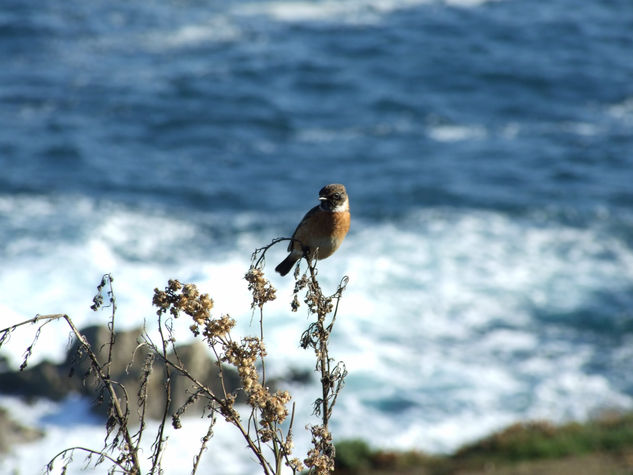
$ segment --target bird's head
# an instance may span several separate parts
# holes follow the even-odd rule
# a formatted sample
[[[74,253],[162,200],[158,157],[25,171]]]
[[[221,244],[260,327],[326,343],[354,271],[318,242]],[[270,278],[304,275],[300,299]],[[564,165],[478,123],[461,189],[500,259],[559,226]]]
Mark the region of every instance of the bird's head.
[[[340,184],[328,184],[319,191],[319,199],[321,202],[321,208],[330,211],[344,211],[348,210],[349,206],[348,196],[344,185]]]

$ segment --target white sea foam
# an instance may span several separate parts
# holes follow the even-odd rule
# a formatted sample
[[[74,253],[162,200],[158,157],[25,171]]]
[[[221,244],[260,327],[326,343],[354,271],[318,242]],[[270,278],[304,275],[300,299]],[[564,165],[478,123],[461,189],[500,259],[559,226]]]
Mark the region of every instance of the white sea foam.
[[[485,137],[487,133],[485,128],[481,126],[446,125],[437,125],[429,128],[427,134],[434,140],[442,142],[453,142],[467,140],[480,139]]]
[[[470,8],[476,7],[486,3],[497,2],[502,0],[444,0],[444,4],[445,3],[450,6]]]
[[[595,124],[583,122],[574,122],[570,123],[562,123],[561,128],[565,131],[576,135],[583,136],[592,136],[599,135],[600,131],[599,127]]]
[[[19,446],[9,455],[0,459],[0,472],[5,473],[17,473],[30,474],[41,473],[48,462],[65,447],[84,447],[100,451],[104,444],[105,427],[103,421],[98,420],[89,410],[88,401],[72,398],[60,404],[38,401],[33,404],[28,405],[13,398],[0,398],[0,405],[10,408],[11,413],[23,416],[31,423],[39,423],[45,434],[43,439]],[[235,457],[235,448],[246,445],[238,432],[220,422],[214,427],[214,436],[203,456],[199,468],[200,472],[217,473],[217,467],[222,467],[222,473],[229,475],[244,475],[259,472],[256,462],[246,457]],[[184,420],[183,429],[177,431],[167,426],[168,438],[162,464],[165,473],[177,475],[191,473],[193,462],[209,424],[209,420],[205,417],[201,418],[195,417]],[[93,470],[86,470],[85,454],[77,450],[73,455],[74,462],[69,465],[68,474],[105,473],[109,467],[107,461]],[[157,426],[156,421],[149,421],[145,431],[145,438],[141,444],[142,454],[151,454],[151,445],[156,434]],[[67,422],[68,417],[83,418],[84,422],[72,425]],[[59,458],[55,464],[53,473],[59,473],[63,464],[63,459]],[[149,468],[149,460],[143,456],[140,461],[145,470]]]
[[[618,237],[607,233],[609,215],[599,216],[592,226],[572,227],[535,217],[514,218],[492,211],[435,209],[418,211],[396,221],[379,223],[358,221],[336,256],[320,264],[320,278],[326,292],[333,293],[342,275],[349,274],[350,282],[341,304],[330,351],[336,359],[345,361],[350,374],[339,401],[341,417],[333,420],[336,437],[366,437],[376,445],[444,451],[521,418],[582,418],[603,406],[632,407],[631,397],[619,391],[607,374],[587,374],[586,366],[605,348],[573,338],[573,330],[543,322],[538,312],[570,314],[591,304],[591,295],[609,292],[624,292],[633,284],[633,250]],[[79,326],[104,322],[109,312],[93,314],[88,308],[101,274],[112,271],[118,304],[118,323],[123,329],[141,325],[147,317],[151,332],[155,313],[150,304],[153,288],[165,285],[168,277],[196,283],[215,299],[215,311],[237,317],[239,335],[258,333],[256,315],[252,325],[249,298],[243,276],[249,265],[251,251],[279,234],[253,215],[239,215],[231,225],[238,237],[229,243],[202,239],[216,220],[212,215],[184,217],[81,199],[18,198],[0,197],[0,217],[11,242],[1,249],[0,296],[4,325],[41,313],[68,312]],[[304,305],[295,315],[288,310],[293,291],[290,279],[270,275],[280,297],[267,307],[265,324],[270,374],[281,375],[291,367],[310,370],[313,366],[311,354],[299,348],[299,338],[307,323]],[[68,330],[60,323],[48,327],[35,348],[32,364],[44,357],[62,359],[68,343]],[[297,402],[299,429],[310,419],[310,403],[318,392],[315,383],[291,388]],[[15,332],[4,351],[16,366],[32,338],[32,328]],[[34,447],[51,449],[61,432],[52,427],[49,438]],[[175,325],[179,341],[190,339],[184,318]],[[625,368],[631,351],[618,350],[612,360]],[[269,268],[285,255],[279,245],[268,255]],[[86,437],[101,437],[101,429],[79,427],[76,432]],[[230,444],[232,435],[219,436],[215,443]],[[301,448],[307,445],[307,433],[296,437]],[[28,450],[22,447],[17,454],[21,464]]]
[[[454,7],[469,8],[476,7],[482,4],[497,0],[443,0],[438,2],[434,0],[345,0],[341,1],[327,0],[320,1],[274,1],[243,4],[236,8],[236,13],[244,15],[265,15],[277,21],[290,22],[335,22],[368,24],[377,22],[385,15],[397,11],[410,9],[424,4],[439,3]]]
[[[633,98],[629,98],[621,102],[610,106],[609,106],[607,110],[609,115],[617,119],[619,119],[627,123],[633,122]]]
[[[368,128],[326,129],[321,128],[302,130],[297,135],[297,140],[310,143],[318,143],[347,142],[365,136],[390,136],[396,134],[414,134],[425,135],[435,141],[448,143],[470,141],[476,141],[498,137],[507,140],[515,140],[519,134],[549,134],[553,132],[561,132],[583,137],[602,136],[607,130],[606,126],[599,123],[579,122],[565,122],[541,123],[535,130],[516,123],[510,122],[498,128],[488,127],[481,124],[436,124],[431,116],[429,125],[406,118],[387,124],[378,124]],[[620,119],[628,120],[626,112],[616,108],[617,113],[610,112],[611,115]],[[633,118],[633,111],[629,117]],[[625,107],[623,104],[617,107]]]
[[[429,2],[425,0],[373,0],[343,1],[324,0],[319,2],[303,1],[278,2],[280,1],[251,3],[239,6],[239,13],[249,15],[265,15],[277,21],[291,22],[324,21],[371,23],[379,19],[379,15]]]
[[[165,49],[186,47],[209,43],[224,43],[238,41],[242,38],[242,32],[239,26],[231,21],[227,16],[216,14],[208,20],[197,23],[175,25],[173,30],[167,31],[147,32],[144,37],[144,44],[149,49]]]

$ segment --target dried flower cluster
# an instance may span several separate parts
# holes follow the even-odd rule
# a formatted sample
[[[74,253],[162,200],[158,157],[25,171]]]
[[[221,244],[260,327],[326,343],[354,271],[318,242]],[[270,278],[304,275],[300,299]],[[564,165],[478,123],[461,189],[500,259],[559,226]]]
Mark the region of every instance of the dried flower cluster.
[[[307,457],[304,462],[307,468],[315,470],[318,475],[326,475],[334,471],[335,465],[335,450],[332,441],[332,436],[325,426],[319,425],[310,427],[312,435],[312,447],[309,451]]]
[[[217,319],[212,318],[211,313],[213,302],[206,294],[201,294],[194,284],[182,284],[176,280],[170,280],[164,291],[155,289],[153,304],[158,307],[159,315],[169,312],[173,316],[177,318],[181,310],[191,316],[194,321],[190,328],[196,337],[201,333],[218,357],[220,361],[236,368],[244,392],[255,417],[249,419],[249,424],[253,423],[258,435],[258,440],[264,443],[272,442],[279,452],[278,456],[285,458],[289,467],[302,467],[301,462],[297,459],[289,459],[292,447],[292,441],[290,433],[284,438],[279,426],[289,415],[287,405],[292,398],[287,391],[277,391],[273,393],[265,384],[265,378],[260,378],[258,364],[263,364],[266,350],[262,339],[257,337],[243,337],[239,343],[231,338],[230,332],[235,325],[235,321],[226,314]],[[257,307],[261,310],[265,302],[275,299],[275,290],[259,268],[251,267],[245,278],[253,295],[252,309]],[[233,406],[236,399],[235,394],[225,394],[223,398],[216,398],[217,407],[226,420],[236,425],[240,425],[240,416]]]
[[[253,300],[251,306],[253,308],[258,307],[261,309],[266,302],[275,300],[276,296],[276,289],[271,285],[269,281],[265,279],[263,271],[259,268],[254,266],[251,266],[245,277],[248,283],[248,289],[253,293]]]
[[[295,472],[302,472],[305,468],[302,462],[297,458],[293,458],[289,460],[288,459],[287,465]]]
[[[182,284],[177,280],[169,280],[168,285],[163,292],[158,289],[154,289],[153,305],[158,307],[157,315],[164,314],[168,309],[172,316],[178,317],[180,311],[184,312],[192,317],[196,323],[203,324],[210,316],[210,312],[213,307],[213,300],[206,294],[200,294],[197,288],[194,284]]]
[[[287,405],[291,398],[290,394],[286,391],[278,391],[272,394],[269,388],[265,386],[265,381],[260,382],[258,373],[255,366],[257,358],[263,359],[267,354],[263,342],[259,338],[243,338],[241,347],[235,347],[225,353],[225,358],[230,357],[238,361],[231,361],[238,369],[243,385],[244,390],[248,396],[248,403],[259,410],[261,415],[259,434],[263,442],[270,442],[276,435],[277,425],[282,423],[288,416]],[[251,308],[259,307],[261,313],[263,304],[276,298],[276,290],[264,276],[263,270],[253,264],[245,275],[245,279],[248,283],[248,288],[252,294]],[[287,440],[281,444],[286,455],[290,454],[292,446],[291,440]],[[241,353],[237,351],[237,348],[241,348]],[[264,324],[261,319],[260,325]]]
[[[157,308],[160,345],[156,345],[148,336],[139,346],[147,350],[137,397],[140,428],[133,434],[129,428],[130,409],[126,389],[114,381],[110,374],[114,342],[116,304],[109,274],[103,277],[93,302],[93,311],[107,305],[113,310],[108,327],[111,333],[107,359],[103,364],[69,317],[65,314],[43,315],[0,330],[0,346],[8,340],[11,333],[20,326],[43,321],[35,336],[35,343],[43,326],[55,320],[66,320],[79,342],[81,351],[90,361],[90,371],[99,381],[111,406],[106,428],[105,448],[95,451],[81,446],[63,450],[50,461],[46,469],[52,472],[54,460],[64,459],[63,474],[71,462],[74,451],[85,451],[89,457],[98,456],[96,466],[106,460],[113,465],[109,473],[117,472],[135,474],[141,474],[140,443],[145,429],[146,405],[150,399],[149,383],[156,359],[163,364],[162,378],[165,401],[163,416],[158,428],[150,457],[152,473],[162,473],[161,462],[168,436],[166,422],[172,408],[172,376],[186,377],[192,388],[187,401],[172,413],[172,427],[179,430],[183,424],[181,416],[201,398],[206,398],[210,421],[208,430],[194,459],[192,475],[198,471],[200,459],[212,434],[217,415],[221,415],[241,433],[248,448],[262,468],[264,475],[281,474],[284,463],[294,474],[306,470],[311,474],[326,475],[334,471],[335,450],[328,426],[333,409],[347,373],[342,362],[337,363],[329,356],[328,343],[347,278],[343,279],[332,296],[325,296],[317,280],[316,261],[306,254],[307,270],[301,276],[298,265],[294,273],[295,283],[291,308],[296,312],[300,305],[299,293],[305,291],[303,298],[312,321],[301,336],[300,343],[304,349],[312,348],[316,357],[315,369],[321,383],[321,394],[314,402],[314,414],[320,417],[319,425],[311,426],[312,446],[304,461],[292,456],[295,407],[288,409],[291,398],[289,392],[268,387],[266,377],[263,306],[276,298],[276,290],[264,276],[263,268],[266,251],[276,244],[290,239],[280,238],[253,253],[252,263],[245,277],[252,295],[251,308],[259,310],[259,335],[234,340],[231,333],[237,323],[228,315],[212,316],[213,300],[193,284],[183,284],[177,280],[170,280],[164,290],[154,289],[153,303]],[[180,316],[181,311],[192,318],[189,328],[196,337],[202,337],[216,356],[220,386],[211,389],[199,381],[184,364],[176,351],[172,320]],[[241,390],[251,413],[243,421],[235,405]],[[234,367],[239,378],[239,390],[225,379],[229,366]],[[33,343],[25,353],[24,368],[32,351]]]
[[[318,281],[315,279],[308,282],[306,295],[304,300],[308,307],[311,313],[316,314],[318,318],[323,318],[333,310],[332,296],[325,296],[320,287]]]
[[[291,303],[291,309],[293,312],[297,312],[300,306],[298,298],[298,294],[301,290],[307,286],[309,282],[307,274],[299,275],[299,266],[297,266],[294,274],[295,280],[295,285],[293,293],[293,299]]]
[[[227,335],[237,322],[228,315],[224,315],[217,319],[211,318],[211,310],[213,306],[213,300],[206,294],[201,294],[194,284],[183,284],[176,280],[169,280],[168,285],[164,291],[154,289],[153,305],[158,307],[157,314],[161,315],[168,311],[176,319],[181,311],[192,317],[194,323],[189,327],[195,336],[199,335],[201,326],[203,336],[209,343],[214,344],[216,339]]]

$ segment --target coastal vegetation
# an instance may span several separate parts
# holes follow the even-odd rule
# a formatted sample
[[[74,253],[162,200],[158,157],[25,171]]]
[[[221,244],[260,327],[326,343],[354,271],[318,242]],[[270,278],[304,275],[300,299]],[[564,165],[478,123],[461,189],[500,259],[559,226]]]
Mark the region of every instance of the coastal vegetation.
[[[633,413],[608,412],[584,423],[570,422],[559,425],[546,421],[517,423],[463,447],[449,455],[430,455],[417,451],[389,451],[371,448],[365,441],[359,439],[342,441],[336,444],[336,474],[392,474],[411,475],[486,474],[507,475],[532,474],[555,475],[595,475],[600,474],[623,475],[633,473]]]
[[[347,284],[347,277],[343,277],[334,294],[325,296],[317,279],[316,261],[306,257],[307,266],[302,274],[296,266],[294,291],[290,309],[296,312],[301,305],[307,306],[309,321],[299,340],[299,347],[313,352],[320,388],[312,406],[316,421],[300,421],[309,432],[311,444],[306,454],[294,456],[295,405],[289,392],[278,387],[278,382],[267,377],[264,308],[266,303],[276,299],[276,290],[266,278],[264,272],[266,251],[286,238],[280,238],[253,253],[250,267],[244,276],[252,296],[251,320],[257,322],[255,335],[237,336],[233,330],[237,322],[228,314],[215,315],[214,301],[208,294],[200,292],[195,284],[169,280],[164,289],[155,289],[152,302],[156,308],[157,332],[117,333],[117,307],[111,274],[104,275],[99,284],[91,308],[95,311],[109,308],[110,316],[105,333],[98,328],[79,330],[68,314],[39,315],[0,330],[0,347],[8,341],[14,332],[32,325],[37,325],[32,344],[25,350],[19,374],[5,372],[3,386],[17,391],[25,387],[31,396],[43,396],[41,381],[58,390],[52,397],[59,399],[65,396],[64,386],[70,385],[59,377],[61,373],[79,378],[75,385],[78,393],[86,389],[105,415],[104,447],[60,447],[58,454],[53,454],[46,468],[48,473],[65,472],[80,454],[86,455],[86,466],[108,465],[108,473],[163,473],[162,461],[170,431],[182,429],[186,424],[185,416],[195,407],[204,411],[209,421],[207,432],[189,458],[193,460],[190,473],[196,473],[218,420],[224,420],[240,434],[245,448],[264,474],[301,473],[327,474],[334,470],[335,449],[329,423],[347,372],[344,363],[330,356],[328,342],[335,323],[339,302]],[[47,326],[55,322],[66,322],[75,342],[63,365],[41,364],[28,372],[29,360]],[[207,347],[214,360],[207,362],[191,347],[177,346],[177,319],[186,319],[185,328]],[[141,440],[152,438],[151,455],[142,455]],[[147,422],[151,418],[160,422],[150,435]]]
[[[151,336],[142,329],[123,332],[117,331],[117,307],[111,274],[104,274],[92,303],[92,310],[110,309],[107,326],[93,326],[79,330],[67,314],[38,315],[0,331],[0,348],[16,330],[37,324],[33,342],[26,350],[19,372],[0,371],[0,388],[26,398],[44,397],[62,401],[71,391],[96,400],[96,411],[105,417],[104,447],[60,447],[46,468],[51,473],[66,470],[78,453],[84,453],[88,466],[109,465],[109,471],[129,474],[160,473],[168,433],[187,425],[186,414],[205,412],[209,420],[208,430],[199,447],[193,447],[191,474],[196,473],[218,420],[224,420],[242,435],[244,446],[263,474],[295,473],[388,475],[509,474],[633,474],[633,413],[607,412],[585,423],[571,422],[560,425],[539,421],[517,423],[443,456],[414,450],[398,451],[373,448],[364,439],[336,440],[328,427],[347,372],[344,363],[330,357],[328,345],[347,280],[343,278],[333,295],[326,296],[319,285],[315,263],[309,262],[304,272],[294,271],[295,286],[290,309],[295,311],[304,304],[311,318],[298,344],[314,353],[315,369],[321,388],[314,401],[313,413],[318,419],[317,424],[300,423],[310,432],[311,445],[306,454],[293,454],[293,435],[297,424],[292,394],[278,387],[284,382],[267,377],[264,323],[264,304],[276,298],[276,292],[264,274],[266,251],[281,239],[255,252],[245,278],[252,297],[252,319],[257,321],[257,335],[238,338],[232,333],[236,321],[227,314],[214,315],[214,301],[194,285],[171,279],[163,289],[155,289],[153,299],[158,321],[158,333]],[[46,326],[56,321],[65,321],[75,339],[63,363],[57,365],[47,362],[29,366],[29,360]],[[44,434],[22,425],[6,411],[0,410],[0,452],[10,450],[10,445],[35,440]],[[177,345],[175,322],[183,318],[187,320],[185,327],[197,338],[195,345]],[[141,438],[153,437],[152,454],[145,462],[139,457]],[[156,433],[146,434],[148,418],[160,421]]]

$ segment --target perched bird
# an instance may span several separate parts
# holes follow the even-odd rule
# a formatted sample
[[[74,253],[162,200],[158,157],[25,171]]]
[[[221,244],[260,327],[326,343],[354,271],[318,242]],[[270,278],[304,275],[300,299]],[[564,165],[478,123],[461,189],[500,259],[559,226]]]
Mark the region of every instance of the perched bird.
[[[349,200],[344,186],[340,184],[328,184],[319,191],[320,204],[311,209],[303,218],[295,230],[288,248],[290,254],[274,269],[284,276],[290,271],[296,262],[306,254],[312,258],[325,259],[334,253],[341,244],[349,229],[350,224]]]

